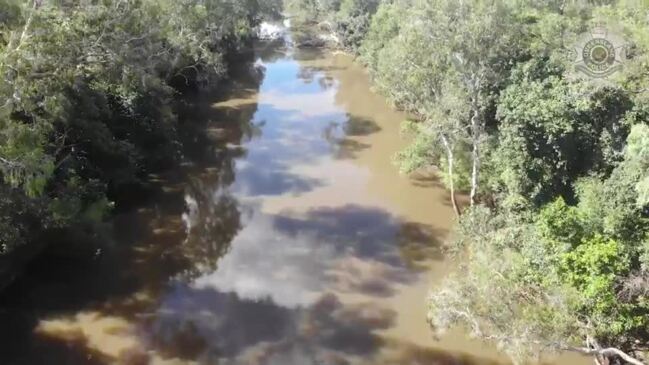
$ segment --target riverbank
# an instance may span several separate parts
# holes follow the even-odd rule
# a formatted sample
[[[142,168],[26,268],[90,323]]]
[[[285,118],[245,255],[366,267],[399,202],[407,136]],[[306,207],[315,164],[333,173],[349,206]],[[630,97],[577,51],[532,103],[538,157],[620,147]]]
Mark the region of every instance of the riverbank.
[[[426,325],[424,298],[431,275],[431,265],[441,271],[438,248],[452,219],[444,192],[428,180],[412,181],[404,177],[389,163],[391,156],[406,142],[396,138],[400,114],[391,110],[380,96],[370,93],[366,75],[346,57],[311,49],[300,50],[274,45],[258,45],[255,52],[263,77],[237,76],[228,95],[197,94],[190,100],[182,118],[207,133],[189,133],[185,136],[188,161],[181,169],[149,178],[159,189],[145,205],[114,217],[115,246],[89,265],[79,265],[63,258],[56,262],[37,261],[0,299],[4,326],[0,337],[7,345],[0,353],[2,362],[82,364],[90,357],[94,363],[134,363],[143,359],[153,364],[222,361],[269,364],[273,361],[302,364],[330,361],[381,364],[426,361],[490,364],[479,344],[464,346],[458,341],[453,351],[434,346]],[[422,196],[436,205],[422,205]]]

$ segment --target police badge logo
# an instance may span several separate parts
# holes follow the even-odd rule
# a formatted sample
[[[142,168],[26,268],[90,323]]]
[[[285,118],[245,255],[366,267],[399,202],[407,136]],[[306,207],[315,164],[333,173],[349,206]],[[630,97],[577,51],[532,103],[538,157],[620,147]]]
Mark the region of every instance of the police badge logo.
[[[604,79],[614,74],[622,69],[623,63],[626,59],[626,43],[622,37],[616,33],[611,31],[604,27],[598,26],[591,31],[582,34],[575,48],[576,59],[575,60],[575,71],[590,78]]]

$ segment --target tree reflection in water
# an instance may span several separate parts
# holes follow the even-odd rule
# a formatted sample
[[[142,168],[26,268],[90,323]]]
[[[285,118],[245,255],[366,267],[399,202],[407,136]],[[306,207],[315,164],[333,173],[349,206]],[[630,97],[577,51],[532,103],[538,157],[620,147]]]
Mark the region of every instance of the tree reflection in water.
[[[241,228],[240,213],[237,201],[223,189],[218,188],[214,190],[205,187],[204,180],[196,180],[189,186],[185,195],[185,200],[187,207],[187,212],[183,214],[183,220],[185,224],[187,236],[182,245],[182,251],[185,258],[191,265],[182,275],[187,279],[198,276],[202,274],[216,270],[218,259],[227,253],[231,242]]]
[[[260,206],[267,197],[299,196],[320,188],[320,183],[312,183],[302,189],[295,189],[295,184],[282,184],[268,190],[265,177],[287,176],[292,172],[290,164],[317,163],[320,156],[310,156],[314,151],[302,149],[302,142],[307,139],[309,148],[316,149],[306,132],[327,124],[328,107],[296,114],[289,100],[304,100],[303,95],[327,100],[311,88],[305,91],[288,82],[291,94],[279,93],[283,100],[275,98],[276,89],[267,90],[260,114],[273,117],[273,124],[263,131],[269,133],[249,147],[243,166],[236,170],[237,181],[232,189],[210,182],[211,178],[204,176],[186,193],[187,207],[184,217],[189,231],[185,246],[194,263],[192,274],[176,282],[162,295],[156,308],[142,325],[140,331],[147,334],[147,347],[172,359],[224,364],[304,365],[327,364],[488,364],[488,361],[424,348],[385,336],[381,332],[396,326],[396,312],[377,299],[394,296],[400,287],[410,285],[421,277],[422,261],[439,256],[439,242],[432,238],[441,235],[428,225],[406,221],[382,208],[351,204],[333,207],[314,207],[300,211],[284,210],[273,213],[264,212]],[[331,132],[325,143],[350,137],[369,136],[382,130],[373,120],[339,112],[334,117],[344,119]],[[298,75],[308,87],[326,71],[314,67]],[[284,59],[277,67],[286,74],[295,70],[294,61]],[[238,226],[232,237],[222,230]],[[245,104],[246,97],[240,97],[235,103]],[[235,191],[240,202],[234,201],[231,190]],[[299,141],[291,140],[301,134],[306,135]],[[229,114],[233,105],[224,105]],[[361,299],[349,301],[350,295]]]
[[[259,105],[261,68],[251,73],[245,62],[225,95],[204,92],[187,99],[182,125],[184,168],[151,178],[156,191],[149,204],[115,218],[116,246],[85,268],[68,260],[56,267],[35,267],[0,300],[0,317],[6,325],[0,331],[0,362],[11,364],[164,364],[287,365],[490,364],[482,360],[421,347],[413,343],[384,335],[398,323],[396,311],[383,300],[419,279],[426,260],[439,255],[439,242],[433,238],[441,234],[426,224],[410,222],[384,208],[366,204],[318,205],[268,212],[262,209],[263,202],[272,198],[298,197],[322,188],[331,181],[311,178],[292,169],[299,164],[321,168],[323,159],[352,164],[330,150],[338,142],[342,151],[350,137],[367,137],[382,131],[374,120],[352,115],[334,101],[340,85],[331,72],[310,62],[323,55],[317,50],[288,55],[283,47],[258,45],[256,55],[266,62],[275,79],[262,93],[266,104]],[[259,170],[276,183],[272,184],[245,169]],[[347,158],[370,144],[348,147]],[[333,119],[336,124],[324,140],[321,133]],[[263,127],[265,135],[251,144],[244,143],[259,136]]]
[[[141,364],[159,361],[161,356],[148,356],[136,324],[152,312],[161,293],[180,277],[190,278],[215,269],[219,257],[226,253],[230,243],[241,227],[239,208],[235,198],[227,193],[227,187],[235,181],[234,159],[243,156],[242,142],[260,132],[250,122],[258,107],[253,97],[258,91],[263,73],[249,71],[255,56],[250,54],[238,62],[232,82],[219,86],[219,90],[227,90],[234,95],[205,92],[186,96],[180,131],[185,162],[181,168],[152,176],[144,203],[138,206],[120,208],[112,223],[114,228],[113,246],[101,248],[101,254],[96,256],[60,257],[58,252],[48,253],[28,266],[24,274],[0,295],[0,363],[16,365],[47,364]],[[168,352],[193,352],[191,342],[183,336],[191,330],[176,333],[177,345]],[[230,107],[213,107],[214,100],[228,100],[232,98],[244,98],[246,102]]]

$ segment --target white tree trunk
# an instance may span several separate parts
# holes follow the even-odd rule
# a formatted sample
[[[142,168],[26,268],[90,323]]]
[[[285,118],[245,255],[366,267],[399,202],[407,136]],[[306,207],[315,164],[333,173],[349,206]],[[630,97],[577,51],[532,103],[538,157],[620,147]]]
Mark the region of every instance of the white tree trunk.
[[[456,217],[460,217],[460,212],[456,201],[454,183],[454,156],[452,147],[447,137],[442,133],[441,138],[446,150],[449,180],[449,185],[451,200]]]
[[[472,207],[477,201],[477,194],[479,186],[480,155],[480,147],[479,147],[481,132],[481,127],[479,124],[478,111],[474,109],[473,115],[471,119],[472,141],[472,166],[471,189],[470,197],[471,205]]]
[[[36,11],[40,6],[42,0],[33,0],[32,4],[32,8],[28,18],[26,21],[18,41],[18,44],[14,50],[18,50],[22,45],[28,36],[33,20],[34,15]],[[13,46],[12,41],[14,40],[11,39],[7,49],[11,50]]]
[[[622,359],[626,362],[630,364],[637,365],[646,365],[645,363],[631,356],[619,349],[615,348],[602,348],[598,349],[584,348],[567,348],[567,350],[581,353],[581,354],[594,356],[597,360],[602,362],[598,359],[603,358],[607,359],[616,356]]]

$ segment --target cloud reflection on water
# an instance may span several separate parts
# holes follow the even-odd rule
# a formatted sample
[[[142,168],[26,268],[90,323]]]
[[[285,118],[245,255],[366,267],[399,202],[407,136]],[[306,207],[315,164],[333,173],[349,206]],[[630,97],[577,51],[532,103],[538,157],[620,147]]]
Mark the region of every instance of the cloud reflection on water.
[[[354,356],[368,356],[379,352],[384,340],[375,331],[393,327],[396,313],[371,299],[394,295],[397,288],[419,279],[421,274],[402,243],[412,244],[414,236],[422,247],[434,244],[432,228],[405,221],[376,206],[351,204],[334,207],[315,207],[309,210],[284,209],[276,213],[265,212],[262,208],[267,195],[290,196],[296,202],[300,195],[324,186],[335,186],[339,173],[366,179],[364,169],[345,162],[335,162],[336,155],[331,146],[349,136],[365,136],[381,130],[372,120],[355,118],[335,104],[337,84],[329,79],[323,84],[317,81],[325,75],[316,69],[309,69],[309,78],[300,83],[296,79],[282,80],[279,75],[300,75],[300,65],[293,60],[281,60],[266,66],[266,76],[277,79],[272,88],[262,86],[254,121],[265,121],[260,133],[246,148],[245,158],[235,163],[236,181],[228,188],[204,186],[207,191],[197,195],[213,197],[203,202],[237,201],[241,229],[232,238],[224,255],[206,256],[212,263],[204,266],[190,281],[179,281],[161,298],[159,308],[145,329],[157,348],[170,347],[181,336],[201,348],[189,356],[207,362],[219,360],[228,364],[346,364]],[[191,196],[185,218],[191,243],[215,240],[212,229],[199,228],[214,225],[214,212],[205,215]],[[333,175],[316,178],[304,173],[320,166],[338,166],[329,170]],[[341,297],[360,294],[362,300],[354,305]]]

